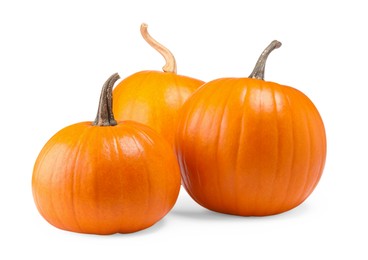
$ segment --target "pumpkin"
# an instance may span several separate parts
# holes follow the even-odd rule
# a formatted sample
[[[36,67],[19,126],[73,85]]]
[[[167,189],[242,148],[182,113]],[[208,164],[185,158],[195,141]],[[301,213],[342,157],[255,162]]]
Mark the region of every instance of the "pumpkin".
[[[178,164],[174,153],[170,144],[153,130],[139,123],[127,121],[117,122],[114,118],[112,111],[112,99],[111,95],[114,82],[119,78],[118,74],[114,74],[108,79],[103,88],[96,120],[92,122],[82,122],[71,125],[57,132],[46,144],[41,151],[35,163],[32,179],[32,188],[35,203],[41,215],[50,223],[56,227],[73,232],[97,234],[128,233],[138,231],[149,227],[164,217],[174,205],[178,196],[180,187],[180,176]]]
[[[176,74],[176,62],[172,53],[165,47],[152,38],[148,32],[148,24],[141,24],[141,34],[146,41],[165,58],[166,63],[162,71],[156,71],[150,70],[137,72],[121,81],[114,89],[114,104],[113,109],[115,117],[119,120],[133,120],[149,126],[168,140],[173,146],[176,126],[178,118],[178,111],[187,98],[200,86],[205,82],[189,77]]]
[[[213,211],[244,216],[260,216],[271,215],[287,211],[299,205],[311,194],[321,177],[326,159],[326,137],[324,125],[318,110],[309,98],[297,89],[272,82],[264,81],[264,71],[267,58],[271,51],[281,46],[281,42],[273,41],[263,52],[249,78],[221,78],[206,83],[189,98],[182,108],[176,136],[176,151],[182,173],[182,184],[193,199],[201,205]]]

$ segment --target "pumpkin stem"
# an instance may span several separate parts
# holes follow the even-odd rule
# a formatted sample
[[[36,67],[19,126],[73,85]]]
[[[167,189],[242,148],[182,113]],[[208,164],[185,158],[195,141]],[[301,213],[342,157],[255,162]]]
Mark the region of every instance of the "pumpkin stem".
[[[269,54],[274,50],[280,47],[282,43],[276,40],[275,40],[273,41],[272,41],[262,53],[259,58],[252,73],[250,74],[249,78],[259,79],[263,80],[264,79],[265,67],[266,62]]]
[[[94,122],[93,123],[94,126],[113,126],[117,125],[117,123],[115,119],[113,114],[112,103],[112,90],[115,83],[121,77],[116,73],[114,74],[108,78],[104,85],[103,85],[100,97],[98,110],[96,118]]]
[[[164,72],[169,72],[176,73],[177,69],[176,65],[176,61],[172,53],[165,47],[161,44],[156,41],[147,31],[148,25],[144,23],[142,23],[140,29],[142,35],[146,42],[149,44],[165,58],[166,63],[162,68]]]

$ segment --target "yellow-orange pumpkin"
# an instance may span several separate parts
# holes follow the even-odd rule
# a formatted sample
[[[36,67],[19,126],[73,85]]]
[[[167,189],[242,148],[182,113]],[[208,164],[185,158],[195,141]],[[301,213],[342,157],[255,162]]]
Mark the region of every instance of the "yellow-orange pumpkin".
[[[304,201],[311,193],[316,186],[322,174],[326,156],[326,138],[324,124],[317,109],[308,97],[294,88],[263,80],[265,63],[269,53],[280,46],[279,42],[273,41],[261,55],[253,72],[249,78],[222,78],[206,83],[191,96],[183,106],[177,132],[176,150],[181,169],[183,185],[193,199],[206,208],[220,212],[238,215],[253,216],[262,216],[280,213],[292,209]]]
[[[150,45],[164,56],[166,63],[162,71],[155,71],[151,70],[138,72],[122,80],[115,88],[113,93],[114,99],[113,111],[117,120],[133,120],[149,126],[168,140],[173,146],[176,126],[178,118],[178,111],[189,96],[200,86],[205,82],[189,77],[176,74],[176,64],[175,59],[171,52],[152,38],[148,33],[146,24],[141,24],[141,30],[142,36]]]
[[[82,233],[105,234],[135,232],[149,227],[165,216],[173,206],[176,201],[180,187],[180,176],[179,169],[175,156],[169,143],[152,129],[139,123],[126,121],[122,122],[115,122],[112,112],[112,101],[111,94],[114,83],[120,76],[114,73],[105,84],[102,91],[98,113],[95,122],[82,122],[66,127],[54,135],[41,150],[34,167],[32,182],[33,194],[36,205],[41,215],[51,224],[61,229]]]

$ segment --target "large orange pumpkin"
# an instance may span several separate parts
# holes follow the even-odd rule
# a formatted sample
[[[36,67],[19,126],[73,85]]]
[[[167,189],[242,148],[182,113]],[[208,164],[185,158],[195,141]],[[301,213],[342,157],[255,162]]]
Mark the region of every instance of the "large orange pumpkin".
[[[178,125],[176,148],[182,175],[182,183],[193,199],[206,208],[223,213],[248,216],[262,216],[280,213],[296,207],[308,197],[316,186],[321,176],[324,167],[326,155],[326,138],[324,125],[317,109],[308,97],[294,88],[263,80],[266,60],[270,52],[281,45],[278,41],[273,41],[261,55],[253,72],[249,78],[222,78],[206,83],[187,100],[181,112],[181,118]]]
[[[112,113],[112,101],[111,94],[114,82],[120,77],[115,73],[105,84],[102,91],[98,113],[95,122],[82,122],[66,127],[54,135],[41,150],[34,167],[32,182],[33,193],[36,206],[43,217],[50,223],[58,228],[74,232],[100,234],[127,233],[144,229],[154,224],[166,215],[176,202],[180,187],[180,176],[178,164],[171,146],[167,141],[147,126],[134,122],[116,122]]]
[[[114,89],[114,104],[113,109],[115,116],[118,120],[133,120],[149,126],[163,136],[173,145],[176,126],[178,118],[178,111],[189,96],[200,86],[205,82],[189,77],[176,74],[176,64],[175,59],[171,52],[152,38],[148,33],[147,28],[147,24],[141,24],[141,30],[142,36],[151,46],[162,54],[166,61],[163,71],[153,71],[151,70],[138,72],[122,80]]]

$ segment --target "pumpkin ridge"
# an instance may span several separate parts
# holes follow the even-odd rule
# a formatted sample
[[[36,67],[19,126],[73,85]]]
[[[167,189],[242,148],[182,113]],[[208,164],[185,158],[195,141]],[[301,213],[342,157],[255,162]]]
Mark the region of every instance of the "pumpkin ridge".
[[[285,196],[282,203],[280,203],[279,207],[280,209],[284,209],[287,202],[289,198],[290,188],[291,187],[292,173],[294,168],[295,150],[293,145],[292,144],[291,161],[288,177],[288,181],[287,182]],[[288,109],[287,110],[290,115],[291,131],[292,139],[294,145],[295,142],[295,133],[294,126],[295,126],[293,118],[292,107],[289,95],[285,93],[285,89],[284,89],[281,87],[280,89],[283,94],[287,104],[288,105]]]
[[[217,98],[217,92],[222,90],[220,86],[219,88],[217,84],[214,84],[209,87],[213,90],[213,94],[207,99],[209,100],[203,100],[202,98],[202,94],[200,91],[199,98],[198,97],[196,101],[197,101],[196,105],[192,107],[191,115],[193,111],[197,112],[198,107],[200,107],[199,117],[198,115],[199,120],[203,118],[208,112],[209,106],[207,106],[207,103],[212,103],[210,102],[216,98]],[[201,164],[200,160],[204,160],[198,156],[198,153],[196,145],[195,145],[191,148],[193,148],[193,154],[195,154],[195,156],[201,159],[195,159],[194,163],[195,167],[196,177],[197,175],[195,186],[197,186],[201,187],[203,182],[202,179],[199,167]],[[196,192],[195,196],[199,198],[198,200],[202,203],[207,200],[207,190],[206,192],[200,193]],[[193,143],[196,144],[197,143],[201,143],[200,139],[199,141],[198,139],[202,137],[200,135],[196,135],[195,138],[196,138]],[[203,131],[201,121],[198,121],[198,126],[199,124],[198,130]],[[213,117],[209,117],[211,118],[211,129],[213,126]],[[192,117],[192,115],[189,116]]]
[[[263,112],[262,108],[262,104],[263,100],[262,101],[263,85],[261,80],[260,83],[254,86],[254,88],[256,88],[258,92],[256,98],[259,102],[258,101],[257,114],[257,127],[259,130],[259,126],[262,122],[262,117],[260,116]],[[259,197],[258,194],[254,196],[253,195],[252,201],[253,205],[252,209],[253,207],[254,212],[259,212],[259,207],[260,203],[257,201],[259,201]],[[261,190],[262,182],[261,184],[258,177],[257,180],[255,184],[257,187],[257,191]],[[260,80],[262,79],[258,79],[256,80]]]
[[[312,143],[310,121],[310,116],[309,114],[305,114],[305,119],[308,131],[309,141],[309,161],[308,165],[307,177],[306,179],[308,180],[310,179],[311,171],[312,154],[313,152],[312,147]],[[304,201],[306,198],[314,188],[315,187],[314,183],[318,183],[314,179],[312,182],[308,183],[307,180],[304,184],[303,191],[299,197],[299,201],[300,200]],[[319,177],[322,175],[320,175],[316,177],[315,178],[319,180]],[[307,183],[310,186],[307,191]],[[311,183],[313,183],[314,184],[312,186]],[[304,104],[307,105],[309,104]],[[304,198],[303,196],[304,194]]]
[[[309,184],[308,180],[310,179],[310,171],[312,158],[311,157],[311,151],[312,153],[311,146],[311,136],[308,119],[306,113],[304,113],[303,116],[303,120],[305,123],[305,130],[307,133],[306,137],[307,135],[308,141],[306,142],[308,145],[308,151],[306,154],[308,155],[306,161],[309,162],[305,165],[307,165],[305,172],[305,174],[303,174],[304,178],[303,187],[299,191],[300,195],[296,196],[298,199],[298,201],[304,201],[305,199],[307,185]],[[304,103],[303,100],[299,100],[298,104],[299,103],[303,108],[306,107],[305,101]],[[299,95],[298,98],[299,99]]]
[[[254,91],[252,91],[253,88],[251,83],[246,79],[245,83],[247,87],[246,88],[246,92],[244,96],[243,106],[242,111],[241,125],[241,129],[238,146],[236,160],[236,169],[237,177],[241,176],[241,185],[245,185],[245,188],[243,188],[243,191],[237,199],[241,198],[241,205],[243,206],[243,210],[245,206],[251,204],[252,197],[247,196],[243,196],[244,192],[248,192],[249,190],[246,184],[248,179],[249,179],[250,175],[249,171],[243,172],[239,170],[239,165],[243,165],[247,170],[248,166],[248,162],[247,159],[249,154],[248,147],[249,140],[248,136],[250,129],[249,122],[251,118],[250,112],[252,112],[250,103],[254,98]],[[237,191],[241,191],[241,188],[235,188]],[[242,159],[245,163],[240,163]],[[240,216],[244,212],[239,212]],[[235,186],[239,187],[239,184]],[[239,149],[242,148],[242,151]]]
[[[221,95],[220,98],[224,100],[223,103],[216,107],[220,108],[221,106],[222,110],[219,117],[221,120],[218,126],[216,138],[216,141],[214,145],[214,149],[216,152],[215,157],[215,161],[219,163],[219,150],[220,152],[219,146],[220,140],[222,140],[221,136],[222,136],[224,121],[224,116],[227,109],[228,111],[228,105],[231,100],[230,98],[233,93],[234,93],[236,89],[233,85],[235,84],[229,84],[232,80],[233,79],[229,78],[225,81],[230,85],[229,89],[226,94],[227,94],[226,99],[225,97]],[[216,177],[217,175],[217,188],[219,196],[218,197],[218,202],[222,209],[226,203],[224,203],[222,198],[224,193],[222,190],[221,180],[223,176],[223,174],[222,169],[216,168],[217,172]]]
[[[40,174],[39,170],[40,166],[45,159],[49,156],[49,152],[53,150],[55,145],[53,140],[58,140],[61,138],[55,133],[50,140],[46,144],[42,149],[40,153],[37,158],[34,168],[35,173],[32,177],[33,181],[32,186],[33,184],[33,192],[36,204],[38,209],[42,216],[46,219],[50,211],[54,212],[54,214],[56,221],[46,220],[54,226],[62,226],[62,229],[66,229],[60,218],[56,213],[54,204],[50,195],[49,205],[52,209],[51,211],[46,205],[46,210],[43,203],[40,203],[40,197],[37,191],[40,187],[38,179],[40,178]],[[54,172],[52,172],[48,177],[47,183],[52,183],[54,178]],[[57,132],[65,131],[65,128]],[[57,155],[61,157],[61,154]]]
[[[219,112],[221,114],[220,119],[221,120],[218,125],[218,128],[216,129],[217,133],[215,137],[215,142],[211,151],[215,151],[213,155],[214,159],[214,162],[219,162],[219,145],[222,127],[223,121],[222,123],[224,112],[225,114],[226,107],[229,101],[229,97],[231,92],[233,88],[226,89],[226,98],[224,98],[222,86],[215,85],[216,89],[212,91],[214,92],[203,102],[207,102],[210,104],[216,104],[216,116]],[[223,192],[221,186],[221,170],[217,166],[216,170],[217,172],[216,176],[216,180],[213,184],[217,190],[217,194],[216,199],[221,209],[224,204],[222,197],[223,197]],[[209,105],[205,107],[202,111],[200,118],[203,118],[203,113],[207,117],[211,117],[211,128],[213,128],[213,122],[218,119],[208,112]],[[231,82],[231,78],[222,79],[227,82]],[[222,103],[217,102],[220,100]],[[208,194],[204,195],[208,197]],[[215,208],[217,211],[216,207]]]
[[[76,188],[77,184],[76,186],[77,181],[76,180],[78,175],[80,175],[76,172],[77,170],[77,162],[78,162],[81,155],[82,148],[89,142],[85,141],[87,140],[88,130],[86,130],[90,127],[85,127],[87,128],[84,128],[79,137],[76,145],[74,149],[76,150],[76,154],[74,158],[74,160],[72,164],[74,169],[71,171],[73,176],[72,175],[71,188],[69,190],[71,197],[72,205],[71,210],[74,216],[74,220],[76,225],[79,230],[83,230],[83,229],[78,219],[79,217],[76,211],[76,207],[75,194],[79,194]],[[69,153],[68,157],[73,158],[73,156],[69,156],[71,155]],[[80,180],[83,175],[78,177]],[[68,152],[71,153],[70,149]],[[95,189],[93,190],[97,190],[99,189]]]
[[[192,188],[196,186],[196,185],[193,180],[192,181],[193,177],[185,175],[182,175],[184,183],[184,184],[188,186],[186,189],[191,196],[195,200],[200,204],[202,203],[202,195],[191,191],[196,190],[196,188]],[[195,182],[198,182],[200,186],[201,184],[201,177],[199,173],[197,160],[198,160],[195,156],[192,163],[196,166],[194,171],[196,176],[196,180]],[[192,118],[194,113],[198,111],[192,105],[191,109],[186,112],[186,117],[184,121],[185,123],[187,120],[187,118]],[[190,99],[189,101],[191,102],[194,100],[200,104],[201,106],[204,101],[199,98],[194,94]],[[188,136],[188,131],[189,125],[187,122],[185,125],[184,123],[184,136]],[[205,114],[205,110],[202,106],[199,112],[200,114],[199,118],[203,118],[204,112]],[[191,149],[193,154],[197,154],[196,147],[197,146],[192,146]],[[183,161],[183,167],[187,168],[187,158],[181,161]],[[185,158],[185,157],[187,153],[185,152],[181,152],[181,156]],[[193,142],[195,143],[198,141],[196,140]],[[180,172],[184,172],[186,171],[182,171]]]
[[[171,208],[168,208],[167,202],[169,201],[169,191],[167,183],[166,182],[164,194],[166,194],[161,202],[165,207],[167,210],[171,210],[175,203],[171,204]],[[141,139],[145,141],[151,145],[155,144],[154,143],[151,137],[147,135],[148,134],[144,131],[140,131],[138,134]],[[148,186],[148,193],[151,194],[151,190],[152,190],[151,186],[151,182],[149,179],[150,175],[148,176],[147,174]],[[159,215],[159,219],[160,219],[164,216],[163,211],[161,211]],[[151,209],[148,205],[147,210],[147,211],[151,210]],[[145,162],[146,167],[148,168],[148,164],[149,163]],[[169,174],[174,174],[171,172],[169,172]],[[149,198],[152,198],[152,196],[149,196]],[[149,206],[152,203],[148,203]],[[168,142],[167,144],[169,144]]]
[[[48,142],[42,150],[41,149],[42,155],[40,152],[40,154],[36,160],[33,171],[37,173],[32,175],[32,191],[35,202],[36,205],[41,215],[45,218],[46,214],[45,211],[41,205],[40,200],[40,199],[37,192],[34,192],[39,189],[39,185],[37,180],[39,179],[39,175],[38,170],[40,162],[42,162],[48,153],[52,148],[52,146],[50,142]]]
[[[235,179],[235,186],[234,188],[235,192],[236,204],[240,215],[241,213],[239,210],[239,203],[240,205],[239,199],[240,197],[237,191],[241,189],[238,188],[239,185],[236,185],[240,182],[236,181],[239,179],[240,172],[239,174],[239,167],[241,158],[240,155],[241,155],[240,148],[241,147],[240,143],[244,143],[243,139],[246,137],[245,132],[247,128],[246,126],[245,128],[245,118],[247,113],[248,107],[248,100],[250,97],[248,86],[245,87],[246,91],[243,98],[242,103],[242,115],[240,123],[241,124],[241,128],[239,133],[239,137],[238,139],[239,141],[236,153],[235,160],[235,173],[236,173],[234,177]]]
[[[242,109],[240,123],[240,129],[238,137],[238,142],[237,147],[234,158],[235,158],[234,163],[235,167],[234,172],[235,173],[233,179],[234,179],[233,184],[234,198],[236,211],[237,211],[239,215],[241,213],[240,208],[240,203],[239,199],[240,197],[238,191],[239,189],[237,184],[239,183],[239,167],[240,161],[240,147],[241,147],[240,143],[242,143],[244,132],[245,131],[244,120],[246,112],[245,111],[247,108],[246,104],[246,100],[248,95],[248,86],[243,82],[240,83],[237,83],[242,85],[242,92],[244,92],[242,95],[240,103]]]
[[[323,144],[323,151],[326,156],[327,152],[327,145],[326,134],[326,130],[324,125],[320,114],[316,107],[315,107],[313,103],[312,104],[315,110],[316,115],[314,116],[318,117],[318,120],[322,122],[321,126],[324,133]],[[319,181],[322,176],[322,173],[325,165],[326,157],[321,160],[321,164],[319,168],[319,172],[321,173],[319,177],[318,177],[316,181],[315,186],[317,185]]]
[[[276,136],[277,136],[276,140],[277,152],[275,155],[275,163],[273,177],[271,182],[273,187],[275,187],[275,181],[277,180],[279,173],[279,165],[280,144],[279,125],[278,118],[279,116],[276,99],[275,92],[275,87],[273,86],[269,88],[272,92],[273,110],[274,117],[276,118],[275,123],[276,121]],[[271,205],[275,204],[273,202],[275,190],[275,188],[272,188],[270,194],[269,200],[269,204]],[[272,208],[271,206],[269,207]]]
[[[146,202],[145,203],[145,210],[141,210],[146,212],[147,213],[142,215],[145,216],[151,210],[150,206],[151,194],[152,187],[151,187],[149,179],[150,177],[150,171],[149,174],[146,174],[146,182],[145,184],[147,188],[148,186],[147,192],[148,196],[146,197],[148,198]],[[141,158],[144,158],[144,151],[142,147],[142,145],[138,144],[141,142],[137,140],[137,134],[140,138],[144,138],[146,142],[147,140],[147,138],[145,138],[141,130],[135,134],[131,135],[132,138],[135,144],[136,148],[139,152]],[[148,164],[146,160],[144,160],[143,159],[145,171],[149,169]],[[143,225],[143,227],[145,223],[144,219],[141,219],[139,225]],[[152,144],[152,140],[151,139],[149,143]],[[143,183],[140,184],[143,185]]]
[[[119,138],[124,132],[124,130],[118,128],[122,128],[122,123],[121,123],[116,127],[109,128],[112,133],[112,137],[114,145],[114,154],[116,154],[117,158],[122,158],[126,155],[124,155],[120,144],[119,143]],[[115,230],[116,233],[121,232],[124,230],[120,230],[122,225],[118,225],[121,226]],[[120,197],[124,197],[125,194],[123,190],[120,194]],[[124,179],[122,176],[121,181],[122,179],[122,186],[123,184]],[[95,201],[99,201],[97,197]],[[97,191],[96,194],[98,194]],[[124,210],[121,211],[124,212]]]
[[[198,168],[198,161],[197,163],[198,158],[195,158],[194,160],[195,168],[195,172],[197,177],[195,182],[197,182],[200,186],[202,185],[201,176],[199,173],[200,172]],[[195,193],[193,192],[192,194],[194,198],[196,198],[197,201],[200,201],[200,205],[202,203],[203,199],[203,198],[202,194]],[[205,109],[202,107],[200,111],[200,115],[199,118],[202,118],[205,112]],[[197,186],[197,184],[193,183],[192,182],[192,177],[189,177],[188,179],[191,186],[193,185]],[[197,151],[196,146],[193,146],[193,154],[197,154]],[[194,110],[193,108],[191,112],[190,114],[192,114]],[[197,140],[195,140],[194,143],[197,143]],[[196,138],[194,139],[197,139],[197,135]],[[187,133],[184,134],[187,135]],[[188,126],[187,124],[186,126]],[[187,131],[187,128],[186,129]]]
[[[309,176],[310,176],[312,172],[311,171],[312,167],[311,166],[312,161],[311,158],[313,158],[313,151],[312,147],[313,147],[311,135],[311,130],[310,117],[309,115],[305,115],[308,129],[308,133],[310,142],[309,156],[310,160],[309,160],[307,176],[308,176],[307,180],[311,179],[310,178]],[[303,188],[304,194],[304,198],[302,193],[299,199],[302,201],[304,201],[310,192],[314,187],[315,179],[318,179],[316,176],[314,180],[313,178],[308,184],[309,184],[309,187],[307,187],[307,181],[305,184]]]
[[[322,176],[322,174],[321,174],[315,179],[315,183],[314,183],[310,192],[311,193],[316,187],[318,183]],[[325,165],[325,162],[326,158],[325,158],[321,160],[320,165],[318,172],[321,173],[322,173]],[[323,140],[323,146],[324,154],[326,154],[327,150],[327,146],[326,137],[324,137]],[[315,111],[316,113],[315,117],[316,116],[321,120],[320,114],[319,113],[317,109]],[[325,128],[322,122],[323,131],[325,132]]]
[[[55,210],[55,205],[53,193],[52,191],[49,195],[50,197],[50,206],[52,209],[53,214],[54,212],[54,216],[58,223],[59,224],[55,226],[60,226],[62,229],[67,230],[68,230],[68,227],[63,222],[61,217],[60,216],[59,212]],[[56,176],[55,172],[52,172],[49,177],[50,179],[49,183],[51,183],[51,186],[55,186],[52,184],[55,183],[55,174]],[[56,163],[58,159],[58,158],[64,155],[65,154],[60,153],[55,159]]]

